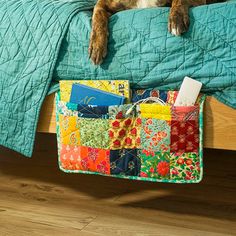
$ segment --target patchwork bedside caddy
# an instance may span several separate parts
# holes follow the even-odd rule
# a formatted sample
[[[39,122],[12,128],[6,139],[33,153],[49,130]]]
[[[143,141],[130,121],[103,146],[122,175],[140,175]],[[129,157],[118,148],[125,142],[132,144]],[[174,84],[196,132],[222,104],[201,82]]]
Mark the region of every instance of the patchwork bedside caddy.
[[[195,106],[187,107],[173,107],[177,92],[172,91],[166,92],[154,90],[140,90],[134,92],[132,99],[133,104],[127,104],[120,106],[99,106],[79,105],[61,101],[59,91],[56,96],[57,118],[57,129],[59,160],[60,169],[69,173],[78,173],[95,174],[146,181],[180,183],[197,183],[201,181],[203,174],[203,153],[202,149],[203,135],[203,107],[205,96],[200,96]],[[164,106],[153,103],[142,103],[138,105],[133,105],[135,102],[149,96],[159,97],[167,103]],[[131,113],[127,114],[128,109]]]

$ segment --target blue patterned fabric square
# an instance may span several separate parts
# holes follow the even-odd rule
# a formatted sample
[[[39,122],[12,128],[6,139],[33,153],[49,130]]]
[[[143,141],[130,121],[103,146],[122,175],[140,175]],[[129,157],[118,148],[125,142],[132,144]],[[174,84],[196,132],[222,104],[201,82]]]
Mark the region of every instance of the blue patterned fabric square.
[[[141,166],[141,164],[140,157],[139,157],[137,149],[123,149],[119,150],[111,150],[110,153],[110,173],[114,175],[119,175],[134,176],[138,176],[140,172]]]
[[[159,98],[163,101],[166,102],[167,100],[167,93],[169,92],[165,91],[161,91],[156,89],[147,89],[145,90],[133,90],[132,93],[132,102],[134,103],[139,101],[140,100],[145,99],[149,97],[155,97]]]
[[[88,105],[78,104],[77,107],[78,115],[79,117],[88,118],[98,118],[107,119],[109,118],[108,111],[108,106],[104,106]]]

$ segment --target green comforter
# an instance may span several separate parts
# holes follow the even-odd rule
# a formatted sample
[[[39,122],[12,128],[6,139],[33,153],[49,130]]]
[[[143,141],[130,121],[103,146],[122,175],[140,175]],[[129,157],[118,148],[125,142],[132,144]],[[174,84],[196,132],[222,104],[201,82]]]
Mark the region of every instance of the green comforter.
[[[161,89],[174,89],[178,88],[184,76],[188,75],[199,80],[204,83],[204,91],[213,95],[226,104],[236,108],[236,13],[236,4],[232,2],[227,4],[218,4],[200,7],[191,10],[191,27],[189,32],[182,37],[171,36],[167,31],[167,23],[168,9],[131,10],[114,15],[111,19],[110,25],[109,52],[108,56],[101,67],[94,67],[90,62],[87,54],[91,15],[90,9],[94,6],[94,0],[89,1],[23,0],[0,0],[0,137],[0,144],[28,156],[32,155],[34,140],[40,108],[45,97],[48,92],[52,78],[56,80],[65,79],[129,79],[133,88],[148,88],[157,87]]]

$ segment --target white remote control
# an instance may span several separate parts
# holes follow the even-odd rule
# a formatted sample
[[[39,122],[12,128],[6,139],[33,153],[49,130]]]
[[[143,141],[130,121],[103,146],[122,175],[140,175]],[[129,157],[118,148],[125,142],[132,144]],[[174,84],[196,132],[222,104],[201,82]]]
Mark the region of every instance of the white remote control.
[[[193,106],[195,103],[200,92],[202,85],[202,83],[193,79],[189,78],[190,77],[185,77],[179,91],[178,95],[174,104],[174,106]]]

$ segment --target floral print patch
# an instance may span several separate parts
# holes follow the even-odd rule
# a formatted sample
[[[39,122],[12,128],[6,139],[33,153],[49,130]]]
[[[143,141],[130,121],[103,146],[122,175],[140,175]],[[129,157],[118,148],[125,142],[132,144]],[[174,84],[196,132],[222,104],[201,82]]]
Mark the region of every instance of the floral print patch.
[[[170,127],[169,122],[165,121],[166,120],[148,119],[142,119],[141,138],[141,148],[144,149],[154,151],[159,151],[168,152],[170,149]]]
[[[121,149],[139,148],[140,146],[140,138],[141,118],[128,118],[126,119],[122,119],[110,120],[110,127],[109,131],[110,143],[110,149],[114,150]]]
[[[95,148],[108,149],[109,147],[109,137],[108,133],[109,125],[109,121],[106,119],[81,118],[80,121],[80,130],[81,146],[86,146]]]
[[[192,153],[176,154],[172,153],[170,159],[170,169],[171,167],[170,173],[172,181],[173,180],[194,180],[199,179],[200,175],[200,170],[201,172],[200,165],[200,161],[199,157],[197,153]]]
[[[136,176],[138,176],[140,172],[140,168],[141,164],[140,159],[138,155],[137,149],[122,149],[120,150],[111,150],[110,153],[110,173],[116,175]]]
[[[65,116],[60,114],[59,117],[60,132],[61,142],[62,144],[75,145],[80,145],[80,132],[79,134],[80,121],[78,117],[74,116]]]
[[[63,169],[68,170],[75,170],[88,171],[97,172],[105,174],[110,174],[109,150],[98,149],[87,147],[81,147],[69,145],[62,145],[61,149],[60,158],[60,163]]]
[[[199,146],[199,129],[198,122],[193,120],[183,121],[178,121],[172,120],[171,123],[171,144],[170,151],[173,152],[183,153],[186,152],[198,152]]]
[[[141,166],[141,171],[140,176],[143,177],[161,179],[169,179],[170,173],[170,154],[168,153],[164,153],[151,151],[145,150],[140,150]]]
[[[124,104],[126,105],[114,106],[109,106],[109,118],[114,120],[116,119],[120,119],[131,118],[135,116],[136,116],[136,106],[132,107],[134,106],[131,104]],[[126,114],[127,112],[130,108],[132,108],[131,112],[128,114]]]
[[[69,104],[65,102],[61,101],[59,101],[57,105],[57,112],[58,110],[59,114],[63,114],[65,116],[78,116],[78,111],[75,109],[71,109],[71,107],[69,107]],[[75,105],[77,108],[77,106],[75,103],[73,108],[75,108]],[[72,103],[71,106],[73,105]]]

